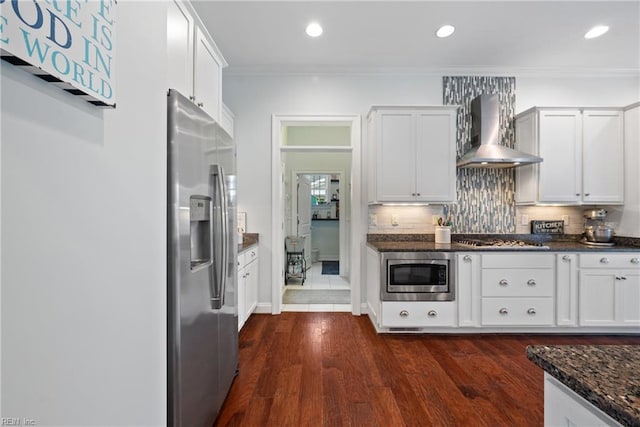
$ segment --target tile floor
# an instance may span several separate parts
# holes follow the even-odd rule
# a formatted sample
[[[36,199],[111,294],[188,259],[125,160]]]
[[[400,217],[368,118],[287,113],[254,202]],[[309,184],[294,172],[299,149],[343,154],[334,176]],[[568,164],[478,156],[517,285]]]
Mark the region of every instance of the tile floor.
[[[303,286],[300,280],[294,279],[290,279],[286,289],[305,289],[309,290],[334,289],[350,289],[350,285],[348,281],[338,275],[321,275],[322,266],[322,262],[314,263],[307,271],[306,279]],[[351,304],[334,304],[328,303],[326,304],[282,304],[282,311],[301,312],[352,312]]]

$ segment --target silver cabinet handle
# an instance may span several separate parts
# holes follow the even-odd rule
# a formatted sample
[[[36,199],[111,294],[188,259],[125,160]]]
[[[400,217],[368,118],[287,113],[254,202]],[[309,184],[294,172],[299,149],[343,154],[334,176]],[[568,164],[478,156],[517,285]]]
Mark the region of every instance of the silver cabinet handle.
[[[535,308],[530,308],[527,310],[527,314],[531,315],[535,315],[536,313],[536,312]]]
[[[635,257],[637,258],[632,258],[630,262],[633,264],[640,264],[640,258]]]
[[[400,317],[407,317],[409,314],[410,313],[406,310],[403,310],[399,313]]]
[[[191,95],[190,97],[189,95],[189,99],[192,101],[195,101],[196,97],[195,99],[195,95]]]
[[[618,280],[626,280],[628,279],[624,276],[616,276],[615,279]]]
[[[430,317],[435,317],[437,316],[437,312],[435,310],[431,310],[426,314]]]
[[[508,309],[506,308],[501,308],[499,311],[499,312],[501,315],[505,315],[508,314]]]
[[[508,281],[505,279],[503,279],[499,281],[499,285],[503,286],[507,286],[508,285]]]
[[[567,261],[571,261],[571,257],[568,255],[564,255],[562,258],[562,260]]]
[[[607,264],[609,263],[609,259],[606,257],[604,257],[600,259],[600,263]]]
[[[202,108],[204,105],[204,103],[202,102],[198,103],[197,102],[197,106]]]
[[[251,256],[254,257],[256,256],[255,251],[251,251]]]
[[[469,255],[465,255],[463,258],[464,261],[470,262],[471,260],[471,256]],[[633,260],[632,261],[633,263]]]
[[[536,285],[536,281],[535,279],[531,279],[527,281],[527,285],[531,286],[535,286]]]

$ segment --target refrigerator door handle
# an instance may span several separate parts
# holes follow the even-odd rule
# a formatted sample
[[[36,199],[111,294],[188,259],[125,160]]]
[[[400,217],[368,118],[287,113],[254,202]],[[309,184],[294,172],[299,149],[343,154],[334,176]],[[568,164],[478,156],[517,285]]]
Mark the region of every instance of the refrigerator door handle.
[[[210,176],[212,180],[212,194],[213,212],[219,210],[220,215],[211,214],[212,228],[212,251],[214,260],[213,265],[212,279],[210,285],[211,308],[215,310],[221,309],[224,303],[224,283],[226,276],[226,240],[225,236],[226,232],[226,226],[225,222],[227,217],[225,210],[224,179],[224,174],[220,165],[215,164],[210,166]],[[220,223],[215,223],[217,218]]]

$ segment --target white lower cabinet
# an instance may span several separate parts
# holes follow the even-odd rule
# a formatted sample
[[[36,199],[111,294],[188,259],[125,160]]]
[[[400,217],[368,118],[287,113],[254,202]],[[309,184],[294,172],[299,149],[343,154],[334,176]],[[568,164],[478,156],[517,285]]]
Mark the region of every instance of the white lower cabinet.
[[[577,326],[578,301],[578,281],[577,254],[563,253],[561,254],[556,254],[556,321],[558,326]]]
[[[514,297],[510,298],[482,298],[482,324],[489,326],[552,326],[554,319],[554,309],[553,298],[549,297],[543,298],[521,298]]]
[[[546,253],[542,254],[504,253],[500,254],[482,254],[481,282],[482,294],[482,309],[481,324],[485,326],[552,326],[554,322],[554,299],[555,279],[554,274],[555,260],[554,255]]]
[[[456,256],[457,269],[456,267],[456,279],[457,283],[456,296],[458,304],[458,323],[460,327],[476,327],[480,325],[481,302],[481,255],[477,253],[458,253]]]
[[[637,254],[631,253],[627,254],[594,253],[590,254],[580,254],[579,293],[579,326],[625,326],[636,327],[640,326],[640,259]]]
[[[452,327],[456,325],[456,307],[454,302],[435,301],[387,302],[382,302],[382,326],[392,328],[396,327],[403,328],[434,327]]]
[[[258,286],[258,246],[247,249],[238,255],[238,329],[241,329],[245,322],[253,312],[257,306]]]
[[[456,252],[456,300],[450,302],[434,301],[379,301],[380,277],[380,253],[368,247],[367,256],[367,300],[369,317],[379,330],[391,332],[393,328],[414,328],[427,331],[431,326],[442,331],[446,328],[474,328],[492,330],[507,328],[522,331],[558,330],[565,333],[570,328],[588,331],[612,331],[623,332],[640,327],[640,252],[584,252],[578,253],[556,252]]]
[[[596,407],[585,399],[545,372],[544,377],[544,426],[619,426],[619,423]]]

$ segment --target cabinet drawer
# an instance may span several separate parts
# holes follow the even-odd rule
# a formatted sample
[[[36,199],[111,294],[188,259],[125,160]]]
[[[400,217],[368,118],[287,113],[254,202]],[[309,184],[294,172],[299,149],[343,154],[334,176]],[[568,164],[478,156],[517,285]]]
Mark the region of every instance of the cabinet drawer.
[[[579,254],[579,266],[582,268],[609,268],[640,269],[640,250],[639,252],[619,253],[601,253]]]
[[[494,253],[482,255],[482,267],[485,268],[513,269],[526,268],[553,268],[554,264],[554,255],[547,253],[516,253],[507,253],[501,252],[500,254]]]
[[[245,266],[255,260],[258,256],[258,246],[253,246],[238,253],[238,267],[241,268]]]
[[[253,261],[258,257],[258,247],[256,246],[248,249],[244,252],[245,258],[245,264],[248,264]]]
[[[512,326],[531,325],[552,325],[554,318],[553,311],[554,307],[552,298],[482,298],[482,325],[489,325]]]
[[[382,326],[387,327],[421,327],[444,326],[455,326],[455,319],[456,315],[454,302],[382,302]]]
[[[554,277],[552,269],[484,269],[482,272],[482,296],[509,297],[536,296],[553,297],[553,291]]]

